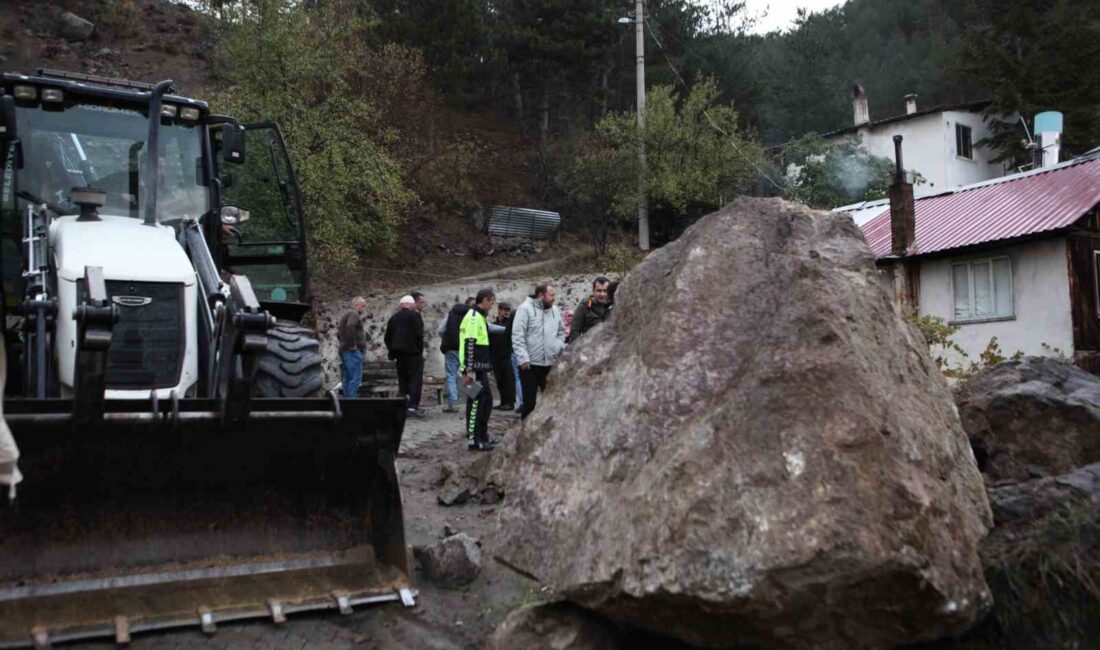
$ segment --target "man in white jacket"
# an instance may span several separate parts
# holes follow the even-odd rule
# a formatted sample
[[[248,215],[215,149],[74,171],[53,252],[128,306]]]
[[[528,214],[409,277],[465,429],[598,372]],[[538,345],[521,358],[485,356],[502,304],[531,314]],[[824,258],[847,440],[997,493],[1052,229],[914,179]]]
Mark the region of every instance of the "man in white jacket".
[[[513,350],[519,366],[523,408],[521,414],[524,419],[534,410],[538,391],[545,389],[547,375],[565,346],[565,328],[561,312],[554,304],[557,288],[549,282],[536,285],[534,295],[530,296],[518,307],[514,318],[512,336]]]

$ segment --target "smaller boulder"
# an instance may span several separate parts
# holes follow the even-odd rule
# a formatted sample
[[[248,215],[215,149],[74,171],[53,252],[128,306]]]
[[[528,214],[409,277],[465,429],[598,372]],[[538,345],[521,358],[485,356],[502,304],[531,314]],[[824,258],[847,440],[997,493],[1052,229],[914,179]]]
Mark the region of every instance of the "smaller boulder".
[[[1006,529],[1032,525],[1055,512],[1060,508],[1075,507],[1085,511],[1100,512],[1100,462],[1074,470],[1066,475],[1050,477],[991,488],[988,493],[998,532],[1002,532]]]
[[[437,481],[437,500],[441,505],[448,506],[461,505],[471,501],[489,505],[497,503],[503,498],[503,492],[488,477],[491,458],[492,454],[484,454],[461,470],[456,464],[449,462],[440,463]]]
[[[1094,648],[1100,635],[1100,595],[1095,587],[1100,579],[1100,462],[1063,475],[991,487],[988,492],[996,526],[984,543],[982,553],[986,576],[993,594],[993,610],[982,623],[955,643],[928,648],[996,648],[1000,650],[1029,650],[1033,648]]]
[[[524,606],[510,613],[491,635],[487,645],[490,650],[511,650],[518,647],[527,650],[611,650],[622,647],[618,630],[613,624],[566,601]]]
[[[469,501],[476,486],[473,481],[461,476],[456,477],[452,476],[441,486],[437,493],[437,500],[441,505],[448,506],[461,505]]]
[[[413,549],[414,557],[423,575],[431,581],[444,586],[460,586],[470,583],[479,575],[482,564],[481,551],[478,540],[464,533],[458,533],[430,546],[418,546]]]
[[[1004,362],[981,371],[956,388],[955,399],[961,419],[981,470],[989,482],[1026,480],[1037,477],[1062,475],[1082,466],[1100,461],[1100,378],[1063,361],[1044,357],[1025,357],[1019,360]]]
[[[65,11],[58,14],[58,30],[60,35],[69,40],[76,41],[81,41],[90,37],[95,29],[95,24],[71,12]]]

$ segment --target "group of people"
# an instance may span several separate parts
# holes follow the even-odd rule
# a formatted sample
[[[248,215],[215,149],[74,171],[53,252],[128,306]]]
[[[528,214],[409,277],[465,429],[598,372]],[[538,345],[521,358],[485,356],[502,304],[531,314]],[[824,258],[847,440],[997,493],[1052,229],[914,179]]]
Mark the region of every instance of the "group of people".
[[[384,336],[384,341],[390,360],[395,362],[400,394],[408,396],[408,415],[421,418],[425,412],[419,408],[422,393],[424,358],[424,328],[422,312],[427,302],[422,293],[415,291],[400,298],[399,309],[388,321]],[[342,368],[342,395],[347,396],[358,396],[363,372],[363,360],[366,349],[366,339],[363,319],[366,309],[366,299],[360,296],[353,299],[352,308],[342,316],[337,325],[337,332]]]
[[[495,447],[488,434],[488,420],[494,407],[488,374],[493,374],[501,402],[495,408],[518,411],[524,419],[535,409],[539,392],[545,390],[548,374],[567,344],[574,341],[608,318],[613,310],[615,284],[602,275],[592,282],[592,293],[572,312],[562,312],[557,305],[557,286],[548,282],[538,284],[531,295],[514,309],[506,302],[497,303],[494,289],[486,288],[450,309],[438,324],[446,376],[446,412],[457,413],[460,391],[466,398],[465,431],[470,450],[487,451]],[[418,417],[425,413],[419,408],[423,379],[424,325],[421,313],[426,303],[422,293],[414,292],[401,298],[399,311],[388,320],[384,339],[390,358],[397,366],[399,391],[409,398],[408,415]],[[337,326],[344,375],[343,389],[346,396],[358,395],[366,346],[362,320],[367,302],[358,296]],[[489,320],[494,306],[497,314]]]

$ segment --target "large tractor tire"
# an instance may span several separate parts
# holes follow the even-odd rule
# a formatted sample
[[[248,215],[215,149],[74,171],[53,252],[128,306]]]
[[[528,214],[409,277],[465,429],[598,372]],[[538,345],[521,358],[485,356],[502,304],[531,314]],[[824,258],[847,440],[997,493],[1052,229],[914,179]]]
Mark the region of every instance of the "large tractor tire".
[[[255,379],[253,394],[258,397],[317,397],[323,395],[322,360],[319,343],[313,330],[300,324],[280,319],[267,333],[267,350],[261,355]]]

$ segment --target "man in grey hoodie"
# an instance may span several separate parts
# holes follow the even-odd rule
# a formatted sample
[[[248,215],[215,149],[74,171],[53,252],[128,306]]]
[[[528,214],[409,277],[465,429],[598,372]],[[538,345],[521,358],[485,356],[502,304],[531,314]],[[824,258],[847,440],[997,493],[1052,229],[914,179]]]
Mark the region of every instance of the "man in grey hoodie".
[[[561,312],[554,304],[556,296],[556,286],[547,282],[536,285],[534,295],[530,296],[518,307],[514,318],[512,336],[513,350],[519,365],[523,407],[521,414],[524,419],[535,409],[538,390],[545,390],[546,378],[556,359],[565,347],[565,328]]]

